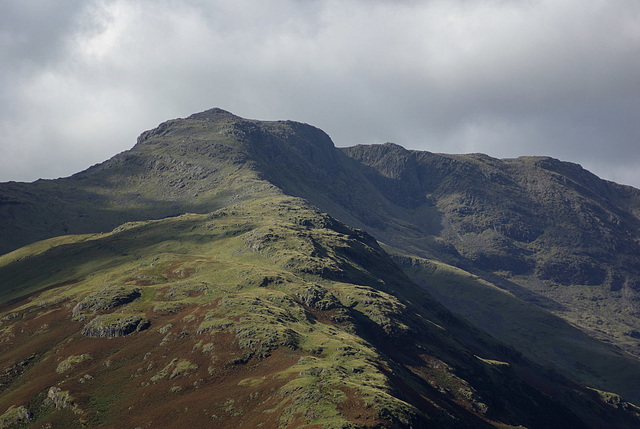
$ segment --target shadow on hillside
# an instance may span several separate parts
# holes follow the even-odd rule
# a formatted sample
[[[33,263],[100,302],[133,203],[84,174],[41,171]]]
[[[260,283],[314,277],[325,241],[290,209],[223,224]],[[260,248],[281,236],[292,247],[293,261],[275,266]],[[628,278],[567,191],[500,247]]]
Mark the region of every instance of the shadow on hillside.
[[[565,311],[567,310],[566,306],[550,298],[541,295],[515,283],[495,274],[482,272],[484,273],[477,273],[479,277],[483,278],[486,280],[502,289],[507,291],[515,296],[515,297],[534,305],[550,311]]]
[[[432,267],[420,267],[406,263],[407,257],[401,266],[413,281],[427,291],[443,306],[499,340],[522,353],[525,357],[558,369],[583,385],[592,386],[605,391],[616,392],[634,403],[640,399],[640,392],[636,381],[640,375],[640,366],[637,359],[618,348],[595,338],[552,313],[549,309],[562,309],[561,305],[549,305],[549,299],[541,299],[542,307],[536,301],[538,295],[519,286],[501,279],[501,283],[493,286],[482,282],[477,278],[462,274],[440,273]],[[505,293],[500,288],[509,292]]]

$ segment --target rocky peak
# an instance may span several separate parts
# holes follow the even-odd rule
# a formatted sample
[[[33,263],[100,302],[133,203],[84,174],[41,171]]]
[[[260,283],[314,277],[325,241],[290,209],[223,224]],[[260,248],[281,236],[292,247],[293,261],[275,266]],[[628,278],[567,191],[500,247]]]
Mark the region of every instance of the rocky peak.
[[[201,112],[190,115],[187,119],[206,121],[211,122],[230,121],[234,121],[243,120],[243,119],[225,110],[218,108],[212,108]]]

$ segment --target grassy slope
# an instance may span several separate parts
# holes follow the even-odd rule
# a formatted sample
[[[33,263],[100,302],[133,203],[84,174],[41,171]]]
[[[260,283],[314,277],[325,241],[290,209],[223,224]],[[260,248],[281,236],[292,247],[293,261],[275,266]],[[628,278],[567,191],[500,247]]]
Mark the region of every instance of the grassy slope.
[[[142,135],[135,148],[73,177],[59,181],[40,181],[33,184],[4,184],[0,198],[0,216],[10,220],[0,232],[1,243],[7,244],[9,235],[25,243],[37,236],[52,236],[67,233],[107,231],[124,221],[157,218],[190,211],[204,213],[260,194],[277,195],[272,185],[257,180],[259,174],[291,194],[300,195],[354,225],[364,226],[389,243],[421,256],[435,256],[449,263],[460,263],[460,251],[468,256],[484,248],[495,249],[494,262],[502,259],[501,243],[472,230],[466,232],[472,246],[457,249],[446,240],[461,233],[460,225],[472,229],[487,225],[487,217],[472,211],[479,195],[458,195],[436,204],[436,195],[427,195],[430,204],[421,204],[416,194],[424,177],[415,175],[415,161],[410,156],[394,158],[395,162],[383,165],[385,174],[374,181],[375,169],[366,171],[335,149],[326,135],[317,129],[294,123],[262,123],[241,120],[223,112],[216,111],[196,115],[188,121],[170,121]],[[200,229],[203,219],[190,215],[182,218],[133,226],[113,234],[67,236],[4,256],[0,260],[0,293],[3,299],[11,299],[22,293],[48,287],[54,295],[67,288],[73,296],[84,288],[103,288],[103,284],[93,282],[97,273],[110,274],[139,269],[145,271],[133,282],[154,290],[154,282],[174,282],[172,275],[148,269],[155,263],[150,256],[189,255],[197,259],[211,251],[218,255],[223,236],[212,239],[208,233],[186,237],[183,230]],[[465,343],[464,349],[475,343],[483,365],[508,360],[494,349],[477,343],[471,327],[449,326],[443,321],[437,305],[417,292],[411,292],[415,286],[386,289],[375,279],[389,277],[385,269],[370,277],[348,263],[340,265],[313,240],[297,250],[298,242],[290,242],[291,229],[266,232],[254,223],[247,225],[246,238],[236,249],[249,248],[251,252],[225,253],[223,260],[235,267],[238,260],[258,253],[260,258],[246,262],[248,272],[270,260],[276,268],[276,279],[300,265],[309,268],[293,274],[304,277],[317,275],[322,288],[327,289],[326,280],[334,282],[331,291],[353,299],[354,290],[345,291],[341,283],[362,284],[385,290],[403,300],[422,304],[419,313],[439,326],[447,326],[447,335]],[[422,384],[426,378],[432,382],[435,375],[414,347],[434,348],[414,341],[414,336],[397,359],[405,369],[400,380],[391,376],[398,368],[386,374],[391,391],[417,392],[409,402],[432,411],[446,420],[449,411],[465,422],[474,421],[459,417],[461,407],[473,408],[476,401],[464,388],[444,388],[438,393],[450,399],[444,400],[433,392],[426,393]],[[342,319],[340,308],[328,308],[341,326],[369,326],[374,315],[382,333],[397,333],[400,326],[424,323],[413,320],[391,323],[381,309],[360,310],[345,299],[339,301],[351,319]],[[525,422],[534,418],[526,412],[521,414],[500,404],[502,395],[495,396],[496,375],[491,375],[493,390],[487,388],[485,394],[495,415],[507,422]],[[457,371],[476,373],[468,352],[457,360],[451,350],[460,350],[460,344],[453,345],[436,335],[443,344],[436,355],[445,360]],[[471,156],[472,163],[454,162],[454,166],[468,169],[468,180],[478,185],[487,179],[501,178],[485,171],[476,178],[477,166],[492,167],[496,160]],[[140,308],[134,315],[145,314],[153,323],[163,306],[167,306],[167,318],[175,311],[188,311],[169,300],[162,300],[155,312]],[[348,409],[358,409],[361,403],[347,395],[342,415],[349,415]],[[244,271],[229,269],[229,278],[244,279]],[[613,377],[612,386],[620,375],[615,367],[602,377]],[[335,261],[327,266],[308,255],[315,252],[318,258]],[[225,271],[217,265],[207,274],[214,277]],[[233,291],[227,288],[207,296],[206,300]],[[350,259],[360,253],[348,252],[337,260]],[[148,304],[158,294],[142,294]],[[178,360],[172,365],[190,368],[189,363]],[[373,347],[379,354],[387,343],[383,342]],[[273,277],[260,270],[261,282]],[[589,416],[582,404],[574,405],[585,416]],[[477,408],[471,414],[490,419]],[[265,212],[248,203],[255,215]],[[460,219],[446,220],[450,213],[457,213]],[[595,374],[586,374],[583,382],[591,382]],[[377,421],[374,413],[364,413],[370,421]],[[272,212],[267,212],[265,222],[272,223]],[[7,369],[20,362],[7,360]],[[313,316],[322,321],[326,319],[325,313]],[[606,363],[595,362],[596,367],[605,369]],[[204,293],[196,287],[189,295]],[[278,242],[283,248],[269,251]],[[254,297],[242,295],[241,303]],[[387,359],[395,350],[386,348]],[[294,301],[307,302],[296,294]],[[68,312],[60,311],[60,317],[68,317]],[[151,335],[149,330],[135,335]],[[303,215],[299,227],[307,221]],[[420,397],[429,397],[428,405]],[[396,419],[405,412],[396,411]],[[506,368],[494,365],[492,370]],[[184,263],[181,256],[175,263]],[[404,183],[399,189],[398,178]]]
[[[35,245],[3,257],[3,267],[13,267],[11,257],[24,263],[48,252],[47,260],[67,267],[58,277],[75,281],[33,296],[32,301],[14,303],[3,323],[3,365],[35,355],[18,379],[9,381],[10,391],[1,398],[6,405],[16,401],[27,404],[39,423],[79,424],[83,419],[93,425],[117,425],[114,417],[124,412],[135,422],[162,421],[173,426],[221,419],[225,424],[250,426],[261,415],[270,428],[298,420],[330,425],[344,420],[336,409],[343,401],[388,401],[386,381],[368,366],[380,359],[370,345],[346,331],[324,323],[312,323],[311,315],[300,303],[296,293],[314,303],[316,284],[277,266],[272,259],[294,265],[299,252],[274,251],[270,258],[260,255],[261,228],[268,228],[286,238],[285,227],[253,215],[219,212],[212,216],[190,214],[170,220],[127,225],[114,233]],[[89,339],[78,334],[87,319],[95,317],[91,311],[71,317],[75,303],[115,286],[141,289],[141,297],[132,303],[98,313],[143,314],[151,320],[152,327],[129,338]],[[54,411],[44,403],[43,392],[55,385],[74,396],[78,412]],[[59,374],[54,370],[69,357],[83,353],[92,357]],[[50,268],[37,264],[31,270],[44,269],[43,276],[34,276],[33,289],[52,286],[46,278]],[[310,383],[327,385],[315,398],[298,397],[314,393],[305,387]],[[349,368],[365,368],[374,377],[364,382],[359,373]],[[309,417],[299,416],[296,400],[305,403]],[[374,409],[360,419],[377,422]],[[181,412],[170,417],[164,415],[168,405]],[[160,410],[151,398],[166,397]],[[331,389],[338,379],[345,391]],[[38,332],[34,340],[21,332]],[[396,400],[396,408],[411,407]],[[350,362],[342,362],[347,349]],[[109,258],[109,264],[95,263]],[[188,400],[188,407],[180,408]]]
[[[511,291],[520,299],[507,301],[501,293],[484,294],[477,304],[464,296],[480,296],[478,289],[463,289],[461,285],[441,283],[445,293],[430,289],[447,306],[533,358],[565,370],[582,383],[614,390],[640,402],[640,393],[637,389],[640,321],[637,315],[636,269],[638,265],[637,237],[637,191],[602,181],[577,166],[545,158],[526,158],[502,161],[479,155],[442,155],[408,151],[396,145],[387,144],[343,149],[352,159],[336,154],[313,160],[302,155],[296,156],[281,169],[271,173],[267,166],[276,162],[268,157],[259,165],[269,179],[290,194],[302,196],[343,221],[365,229],[381,240],[409,254],[462,267],[507,291]],[[591,271],[605,273],[601,284],[589,276]],[[497,318],[492,309],[500,309],[503,327],[493,325]],[[302,172],[314,168],[320,171],[310,176]],[[435,282],[430,273],[420,283]],[[592,285],[568,284],[574,281],[589,281]],[[536,322],[519,319],[535,314]]]
[[[297,200],[275,194],[205,214],[128,224],[108,234],[63,238],[34,245],[5,256],[0,262],[5,270],[50,252],[48,260],[66,267],[53,281],[36,274],[51,267],[35,264],[32,289],[43,291],[3,306],[0,330],[1,408],[26,406],[35,425],[118,427],[123,418],[135,426],[161,424],[165,427],[220,425],[239,427],[362,427],[382,424],[398,427],[412,424],[448,427],[561,427],[581,425],[580,418],[602,427],[610,419],[632,428],[637,420],[621,408],[632,409],[621,401],[615,409],[601,400],[598,392],[581,389],[526,362],[514,351],[504,347],[454,317],[408,281],[371,238],[338,223]],[[134,316],[150,321],[149,326],[121,338],[93,338],[82,334],[83,327],[96,319],[117,324]],[[1,417],[9,419],[16,407]]]
[[[439,262],[405,255],[395,249],[387,248],[408,275],[450,310],[463,316],[473,324],[520,351],[533,360],[555,368],[590,386],[606,390],[613,390],[627,398],[640,398],[640,391],[637,382],[640,378],[640,369],[637,362],[637,358],[612,345],[598,340],[545,309],[524,300],[505,289],[496,286],[478,277],[462,270]]]

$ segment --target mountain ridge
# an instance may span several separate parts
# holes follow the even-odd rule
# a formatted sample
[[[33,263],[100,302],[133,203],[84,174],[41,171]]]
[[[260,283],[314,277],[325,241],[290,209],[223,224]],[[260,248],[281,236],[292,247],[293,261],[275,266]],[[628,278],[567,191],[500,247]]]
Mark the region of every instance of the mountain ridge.
[[[146,339],[151,354],[159,347],[151,330],[169,322],[190,333],[172,343],[180,350],[193,338],[204,338],[200,328],[215,319],[215,342],[238,346],[240,374],[251,364],[264,369],[269,355],[333,328],[340,336],[355,335],[383,357],[364,372],[388,384],[358,391],[379,399],[390,393],[394,401],[376,403],[390,415],[369,413],[348,388],[340,400],[321,399],[328,408],[303,416],[293,411],[270,423],[273,427],[334,420],[365,427],[386,424],[401,428],[434,417],[441,427],[487,427],[525,424],[534,427],[607,427],[594,410],[632,428],[638,413],[632,405],[607,390],[637,400],[638,359],[637,272],[640,191],[600,180],[580,167],[544,157],[498,160],[481,154],[449,155],[407,150],[395,144],[336,148],[328,135],[318,128],[290,121],[247,120],[217,108],[180,118],[143,133],[132,149],[68,178],[24,184],[0,183],[0,239],[5,251],[29,242],[33,244],[0,256],[0,294],[7,310],[3,333],[17,331],[11,314],[23,314],[25,332],[36,324],[33,314],[53,314],[52,324],[70,317],[79,330],[81,314],[95,318],[74,336],[79,351],[88,333],[128,332],[119,343],[126,349],[129,336]],[[260,329],[241,323],[253,298],[282,319],[264,318],[278,328],[263,338]],[[205,381],[204,361],[186,358],[183,352],[165,363],[168,372],[198,373]],[[49,391],[57,409],[74,408],[59,397],[63,391],[89,394],[61,378]],[[50,412],[45,400],[33,399],[28,411],[41,420],[73,418]],[[325,362],[308,343],[291,348],[301,361]],[[52,366],[52,357],[23,360],[6,368],[29,368],[29,362]],[[303,306],[306,319],[274,305],[276,301]],[[335,396],[343,388],[331,374],[322,391]],[[536,418],[530,410],[531,402],[544,403],[548,411]],[[204,317],[206,305],[219,306],[218,301],[235,303]],[[568,336],[567,345],[544,340],[554,332]],[[246,328],[262,339],[251,342],[236,334]],[[5,335],[5,342],[22,342],[21,350],[31,348],[29,341]],[[226,414],[226,422],[249,424],[240,415]],[[491,335],[486,335],[444,308],[457,312]],[[108,355],[91,353],[97,364],[106,365]],[[512,327],[495,320],[516,317],[521,321]],[[309,367],[298,374],[324,380]],[[530,323],[529,343],[518,340]],[[514,397],[512,409],[503,403],[505,393]],[[363,420],[349,414],[345,404],[358,410]],[[26,292],[41,309],[20,299]],[[79,396],[76,411],[90,404]],[[415,283],[439,298],[442,307]],[[161,370],[152,384],[163,385]],[[147,413],[156,413],[149,405],[138,404]],[[488,284],[498,295],[486,294]],[[626,373],[609,366],[625,366]],[[208,279],[223,279],[219,286]]]

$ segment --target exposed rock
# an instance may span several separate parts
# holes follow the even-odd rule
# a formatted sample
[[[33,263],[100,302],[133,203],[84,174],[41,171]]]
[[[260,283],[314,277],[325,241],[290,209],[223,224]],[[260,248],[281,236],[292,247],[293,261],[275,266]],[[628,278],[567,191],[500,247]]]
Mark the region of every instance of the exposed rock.
[[[191,362],[185,359],[181,359],[177,362],[173,371],[169,377],[169,380],[179,376],[187,376],[192,372],[198,370],[198,365]]]
[[[56,370],[57,374],[61,374],[67,371],[76,366],[82,362],[92,359],[91,355],[86,353],[81,355],[73,355],[62,361],[58,366]]]
[[[178,358],[174,358],[162,369],[156,373],[153,377],[151,377],[150,381],[155,383],[156,382],[166,377],[173,368],[178,360]]]
[[[198,369],[198,365],[191,362],[189,360],[183,359],[174,358],[161,370],[152,377],[150,381],[155,383],[160,380],[167,377],[170,380],[180,376],[187,376],[189,375]]]
[[[109,338],[125,336],[134,332],[139,332],[146,329],[150,326],[150,321],[143,316],[135,315],[109,314],[98,316],[90,322],[83,328],[82,333],[87,336],[92,337]]]
[[[24,372],[26,367],[38,356],[34,354],[19,362],[16,363],[0,372],[0,390],[1,390],[10,383],[17,378]]]
[[[132,289],[121,286],[119,287],[108,287],[86,297],[75,306],[72,312],[74,318],[81,316],[83,312],[88,311],[95,313],[101,310],[109,310],[114,308],[131,302],[140,297],[141,293],[139,288]]]
[[[25,406],[10,406],[0,417],[0,429],[11,428],[19,425],[23,425],[30,421],[34,417]]]
[[[302,287],[297,290],[295,294],[301,302],[307,306],[321,310],[328,310],[340,306],[340,303],[336,297],[323,288],[317,285],[311,285],[307,287]]]
[[[77,414],[81,414],[84,412],[76,405],[74,398],[70,395],[69,391],[64,391],[57,387],[51,387],[47,394],[47,398],[52,401],[57,409],[69,409]]]

